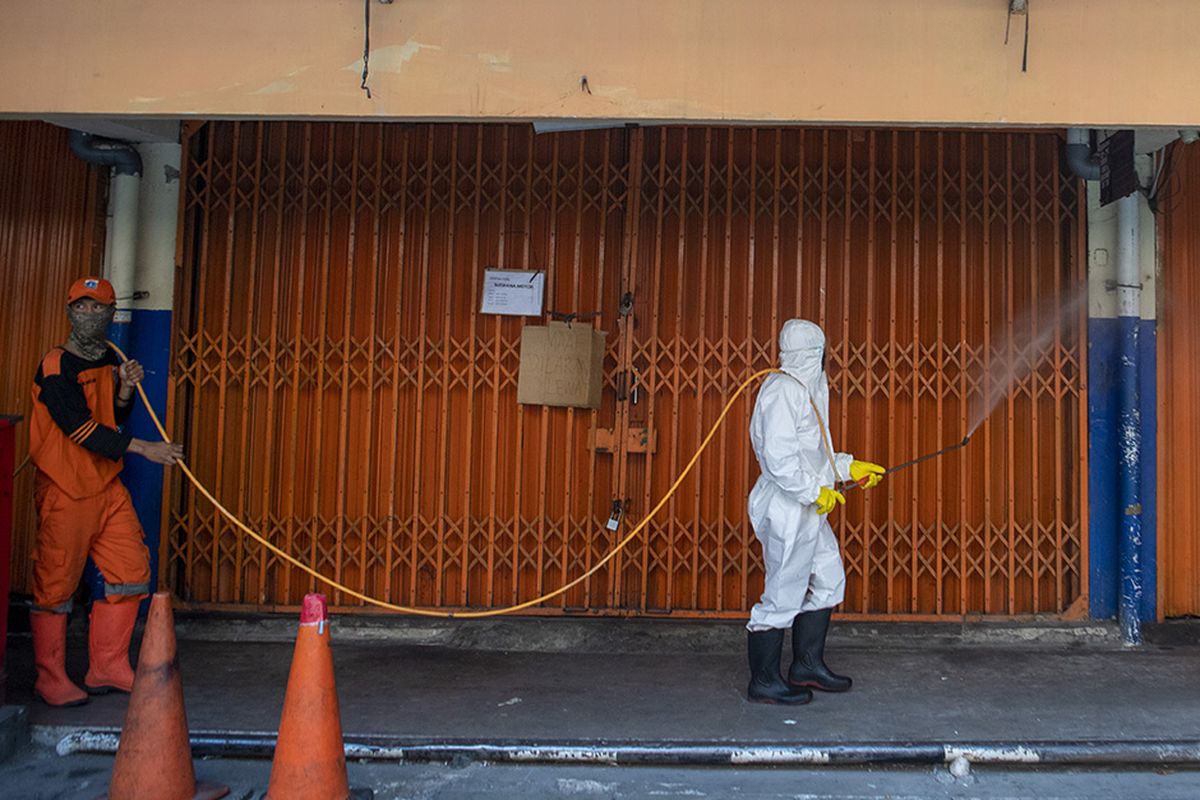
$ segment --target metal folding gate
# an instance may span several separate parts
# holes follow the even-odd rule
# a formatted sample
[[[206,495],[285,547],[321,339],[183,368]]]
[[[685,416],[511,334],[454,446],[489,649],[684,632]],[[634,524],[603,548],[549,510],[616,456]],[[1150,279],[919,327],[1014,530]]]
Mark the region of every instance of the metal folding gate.
[[[16,429],[16,460],[21,463],[27,454],[32,381],[42,356],[51,348],[64,342],[69,331],[65,310],[66,290],[76,278],[100,272],[104,243],[104,173],[77,158],[69,149],[66,129],[41,122],[0,120],[0,233],[0,278],[4,287],[0,299],[0,414],[19,414],[26,419]],[[31,591],[32,553],[36,528],[33,499],[34,469],[26,468],[15,478],[13,495],[12,590],[23,593]]]
[[[1196,523],[1200,509],[1200,494],[1190,471],[1176,467],[1192,463],[1200,450],[1200,396],[1197,392],[1195,367],[1200,356],[1200,333],[1194,320],[1200,307],[1200,187],[1200,160],[1193,145],[1174,144],[1170,152],[1169,181],[1158,198],[1163,237],[1162,297],[1169,299],[1160,305],[1159,365],[1159,537],[1160,614],[1167,616],[1200,616],[1200,531]]]
[[[1014,385],[964,452],[902,473],[835,515],[850,581],[845,612],[878,616],[1065,613],[1085,594],[1082,413],[1085,391],[1078,324],[1057,325],[1082,284],[1080,194],[1060,169],[1055,134],[866,130],[647,128],[536,135],[529,126],[284,123],[209,123],[190,130],[186,140],[182,292],[175,358],[173,423],[196,470],[232,508],[288,551],[359,591],[404,604],[448,608],[501,606],[538,596],[588,569],[661,496],[742,378],[774,362],[776,330],[791,315],[819,320],[829,333],[834,426],[840,448],[889,464],[962,438],[998,374],[1013,372]],[[752,397],[746,397],[673,500],[630,547],[591,580],[539,609],[543,613],[743,616],[762,588],[761,558],[744,510],[756,468],[745,435]],[[521,407],[515,401],[521,320],[479,314],[481,272],[488,266],[547,270],[547,308],[608,331],[604,400],[598,411]],[[295,604],[314,582],[243,539],[177,479],[168,504],[167,581],[196,604],[266,608]],[[604,525],[618,502],[626,514],[617,535]]]

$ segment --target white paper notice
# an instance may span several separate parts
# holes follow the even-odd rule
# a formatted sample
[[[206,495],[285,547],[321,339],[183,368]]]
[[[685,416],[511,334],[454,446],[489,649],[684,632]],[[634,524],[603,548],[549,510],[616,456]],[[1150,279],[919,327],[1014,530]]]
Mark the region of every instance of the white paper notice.
[[[543,302],[545,275],[544,271],[533,271],[486,269],[485,273],[481,313],[490,314],[524,316],[542,316]]]

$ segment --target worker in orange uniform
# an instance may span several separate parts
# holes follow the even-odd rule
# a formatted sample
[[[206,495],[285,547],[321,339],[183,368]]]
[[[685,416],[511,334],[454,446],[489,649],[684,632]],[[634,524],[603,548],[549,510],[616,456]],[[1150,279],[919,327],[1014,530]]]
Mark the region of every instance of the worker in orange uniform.
[[[34,608],[31,617],[36,666],[35,694],[50,706],[82,705],[91,694],[131,690],[134,676],[127,654],[140,600],[149,593],[149,554],[129,493],[119,479],[124,454],[132,452],[159,464],[170,465],[183,457],[181,445],[135,439],[117,428],[131,413],[135,388],[145,375],[137,361],[121,363],[105,339],[115,312],[115,292],[108,281],[92,277],[76,280],[66,296],[71,331],[66,343],[44,355],[34,379],[29,451],[37,470],[34,492],[39,522],[33,556]],[[105,600],[93,603],[89,634],[89,669],[84,681],[88,694],[71,681],[65,670],[66,626],[73,595],[89,555],[105,580]]]

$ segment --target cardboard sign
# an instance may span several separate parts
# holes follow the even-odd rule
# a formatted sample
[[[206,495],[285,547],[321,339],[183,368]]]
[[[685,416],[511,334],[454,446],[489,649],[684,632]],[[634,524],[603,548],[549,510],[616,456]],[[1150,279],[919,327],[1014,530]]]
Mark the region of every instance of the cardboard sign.
[[[565,407],[600,408],[606,333],[578,323],[572,325],[554,321],[547,326],[525,326],[522,331],[518,388],[518,404]]]

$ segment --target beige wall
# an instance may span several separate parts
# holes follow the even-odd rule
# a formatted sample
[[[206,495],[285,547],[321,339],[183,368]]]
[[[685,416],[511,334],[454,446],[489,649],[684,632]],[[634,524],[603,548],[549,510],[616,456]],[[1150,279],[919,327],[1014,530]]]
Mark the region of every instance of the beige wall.
[[[1195,0],[1055,0],[1033,3],[1028,73],[1020,71],[1024,19],[1014,18],[1011,42],[1003,44],[1007,0],[397,0],[389,6],[372,2],[372,101],[360,91],[363,3],[358,0],[26,0],[4,4],[0,42],[0,114],[82,113],[111,115],[432,118],[557,118],[984,124],[1200,125],[1200,49],[1193,38],[1200,27],[1200,3]],[[580,76],[587,75],[591,93],[580,91]]]

